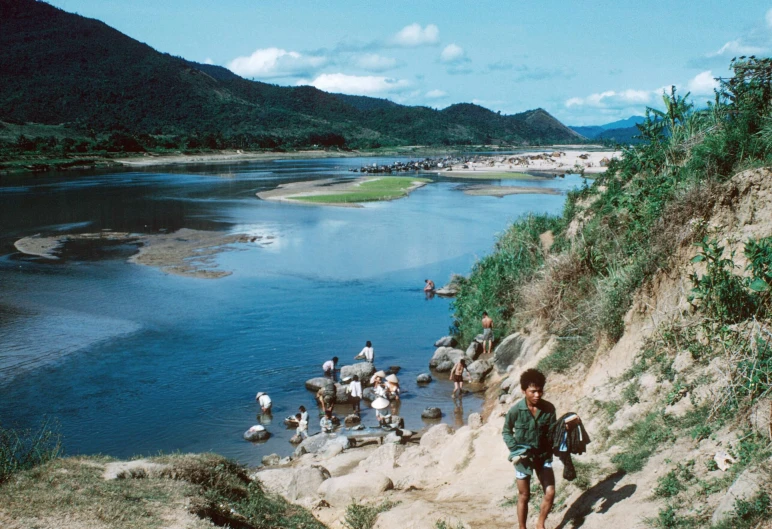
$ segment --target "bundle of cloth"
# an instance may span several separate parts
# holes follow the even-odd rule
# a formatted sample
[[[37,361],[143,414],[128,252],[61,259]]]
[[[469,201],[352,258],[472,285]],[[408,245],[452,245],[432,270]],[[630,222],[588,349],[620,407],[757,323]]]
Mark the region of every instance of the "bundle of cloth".
[[[560,417],[557,421],[552,432],[552,445],[553,453],[558,456],[564,466],[563,478],[572,482],[576,477],[576,471],[571,458],[571,454],[580,455],[586,452],[586,445],[591,442],[590,438],[577,414],[573,412],[569,412]]]

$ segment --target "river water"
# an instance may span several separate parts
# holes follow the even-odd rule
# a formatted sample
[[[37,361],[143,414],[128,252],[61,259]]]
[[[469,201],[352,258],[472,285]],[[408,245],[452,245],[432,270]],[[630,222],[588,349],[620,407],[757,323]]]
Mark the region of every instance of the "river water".
[[[313,395],[304,388],[304,381],[321,373],[321,364],[336,354],[347,365],[368,339],[374,343],[377,366],[399,365],[404,394],[400,413],[414,431],[429,424],[420,418],[420,411],[429,404],[441,407],[444,421],[455,425],[481,406],[481,395],[466,395],[460,407],[451,400],[452,384],[443,377],[425,387],[416,386],[415,375],[426,371],[435,340],[446,333],[452,322],[449,300],[424,298],[422,288],[426,277],[441,285],[454,273],[467,273],[475,260],[490,251],[497,235],[513,220],[528,212],[560,212],[564,195],[467,196],[458,190],[460,181],[440,178],[400,200],[350,208],[293,205],[261,201],[254,194],[285,182],[332,177],[351,178],[350,168],[397,159],[349,158],[258,162],[131,171],[17,177],[0,181],[0,425],[32,428],[48,417],[58,423],[67,454],[106,454],[122,458],[165,451],[213,451],[255,465],[265,453],[291,454],[290,435],[281,420],[303,404],[311,410],[310,433],[318,431]],[[18,238],[34,234],[95,232],[104,229],[149,233],[184,228],[262,235],[270,244],[242,244],[217,256],[219,266],[233,275],[213,280],[175,276],[125,261],[135,249],[126,245],[99,249],[84,244],[67,248],[59,262],[21,255],[12,245]],[[265,444],[244,442],[242,432],[258,422],[255,392],[267,391],[274,400],[273,419],[262,418],[272,436]],[[535,182],[488,182],[496,184],[554,187],[566,190],[581,184],[581,177],[572,176]],[[362,414],[366,425],[374,422],[370,408]]]

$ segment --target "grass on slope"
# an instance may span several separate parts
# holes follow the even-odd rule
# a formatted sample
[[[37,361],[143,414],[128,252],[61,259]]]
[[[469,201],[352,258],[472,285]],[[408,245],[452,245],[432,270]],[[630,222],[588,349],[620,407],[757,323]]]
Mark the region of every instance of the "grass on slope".
[[[259,483],[251,481],[243,467],[216,454],[161,456],[150,461],[167,466],[148,470],[137,468],[119,473],[117,479],[103,480],[104,466],[113,460],[103,457],[63,458],[20,472],[0,487],[0,527],[74,528],[99,526],[117,529],[154,529],[163,527],[180,526],[203,529],[214,525],[245,529],[324,529],[324,525],[319,522],[307,511],[263,490]]]
[[[351,190],[346,192],[322,195],[291,197],[295,200],[316,203],[356,203],[389,200],[400,198],[407,195],[414,182],[426,183],[431,181],[425,178],[399,177],[381,177],[361,183]]]

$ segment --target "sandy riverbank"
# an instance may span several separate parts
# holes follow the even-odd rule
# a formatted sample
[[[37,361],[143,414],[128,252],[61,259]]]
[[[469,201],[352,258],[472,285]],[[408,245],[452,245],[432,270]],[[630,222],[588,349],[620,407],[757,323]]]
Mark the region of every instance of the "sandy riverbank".
[[[48,237],[37,235],[23,238],[15,242],[16,249],[25,254],[56,261],[61,258],[60,253],[68,243],[79,242],[91,242],[97,244],[126,244],[137,245],[139,251],[129,258],[129,262],[158,268],[167,273],[190,277],[212,279],[228,276],[232,272],[219,269],[215,261],[215,256],[220,252],[232,250],[235,243],[255,243],[263,245],[272,244],[271,236],[253,236],[194,230],[184,228],[172,233],[142,234],[106,231],[95,233],[69,234]]]
[[[456,165],[449,169],[440,172],[441,176],[453,178],[491,178],[493,174],[498,174],[502,178],[506,178],[506,174],[538,173],[561,174],[573,173],[596,174],[605,172],[608,161],[621,157],[621,151],[600,150],[555,150],[524,152],[513,155],[501,155],[479,156],[463,165]]]
[[[499,186],[480,184],[463,186],[461,189],[463,193],[472,196],[486,196],[501,197],[516,194],[542,194],[559,195],[562,193],[559,189],[540,187],[508,186]]]

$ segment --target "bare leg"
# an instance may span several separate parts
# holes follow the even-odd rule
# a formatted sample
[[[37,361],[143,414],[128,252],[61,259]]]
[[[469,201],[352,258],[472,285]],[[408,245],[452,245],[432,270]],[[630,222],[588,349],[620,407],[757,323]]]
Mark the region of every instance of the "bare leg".
[[[545,529],[545,525],[547,517],[554,503],[555,491],[555,482],[554,473],[551,468],[543,468],[537,473],[544,492],[544,497],[540,508],[540,512],[536,529]]]
[[[530,477],[523,479],[517,479],[518,497],[517,508],[517,512],[519,527],[521,529],[527,529],[526,525],[528,513],[528,503],[530,499]]]

